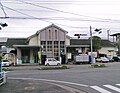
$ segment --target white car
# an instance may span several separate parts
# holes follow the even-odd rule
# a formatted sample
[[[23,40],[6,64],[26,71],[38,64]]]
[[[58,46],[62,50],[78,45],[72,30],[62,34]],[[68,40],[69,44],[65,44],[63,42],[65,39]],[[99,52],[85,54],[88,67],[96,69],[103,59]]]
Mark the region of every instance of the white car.
[[[99,62],[109,62],[109,59],[105,57],[99,57],[101,58],[97,58],[96,61]]]
[[[61,65],[61,62],[56,60],[55,58],[46,58],[45,64],[46,66],[53,65]]]
[[[2,66],[10,66],[10,61],[9,61],[5,59],[6,60],[2,60]]]

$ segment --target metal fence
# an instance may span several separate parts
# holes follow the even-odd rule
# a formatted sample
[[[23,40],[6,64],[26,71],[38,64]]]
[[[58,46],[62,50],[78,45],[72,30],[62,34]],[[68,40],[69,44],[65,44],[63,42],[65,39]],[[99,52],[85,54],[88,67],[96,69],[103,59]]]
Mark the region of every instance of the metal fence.
[[[1,85],[6,83],[6,76],[5,72],[0,72],[0,87]]]

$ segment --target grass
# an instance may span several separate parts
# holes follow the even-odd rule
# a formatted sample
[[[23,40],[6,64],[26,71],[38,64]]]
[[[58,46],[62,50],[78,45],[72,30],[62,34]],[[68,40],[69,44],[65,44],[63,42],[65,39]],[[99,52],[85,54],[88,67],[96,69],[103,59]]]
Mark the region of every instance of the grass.
[[[69,69],[69,67],[65,65],[61,66],[50,66],[40,67],[39,70],[54,70],[65,69]]]
[[[2,71],[10,71],[10,69],[8,68],[2,68]]]
[[[91,64],[91,67],[94,68],[103,68],[107,66],[104,64]]]

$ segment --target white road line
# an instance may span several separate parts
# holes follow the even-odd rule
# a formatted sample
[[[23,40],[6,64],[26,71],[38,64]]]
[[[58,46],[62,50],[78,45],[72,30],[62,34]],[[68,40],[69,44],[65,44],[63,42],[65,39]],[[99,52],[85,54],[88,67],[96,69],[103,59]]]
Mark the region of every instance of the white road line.
[[[98,86],[89,86],[92,88],[96,90],[101,93],[113,93],[109,91],[102,88]]]
[[[120,84],[115,84],[118,86],[120,86]]]
[[[81,86],[86,87],[90,87],[87,85],[76,83],[63,81],[54,80],[42,79],[29,78],[20,78],[8,77],[8,79],[15,79],[28,80],[35,80],[46,81],[50,82],[61,83],[68,84]]]
[[[120,92],[120,88],[114,87],[116,86],[108,85],[102,85],[104,86],[115,91]]]

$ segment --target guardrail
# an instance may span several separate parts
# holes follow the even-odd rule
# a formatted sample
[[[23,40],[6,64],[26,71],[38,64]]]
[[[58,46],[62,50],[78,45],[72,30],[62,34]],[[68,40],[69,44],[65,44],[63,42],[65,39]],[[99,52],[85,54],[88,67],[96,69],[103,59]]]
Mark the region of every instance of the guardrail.
[[[0,72],[0,87],[1,85],[6,83],[6,76],[5,72]]]

